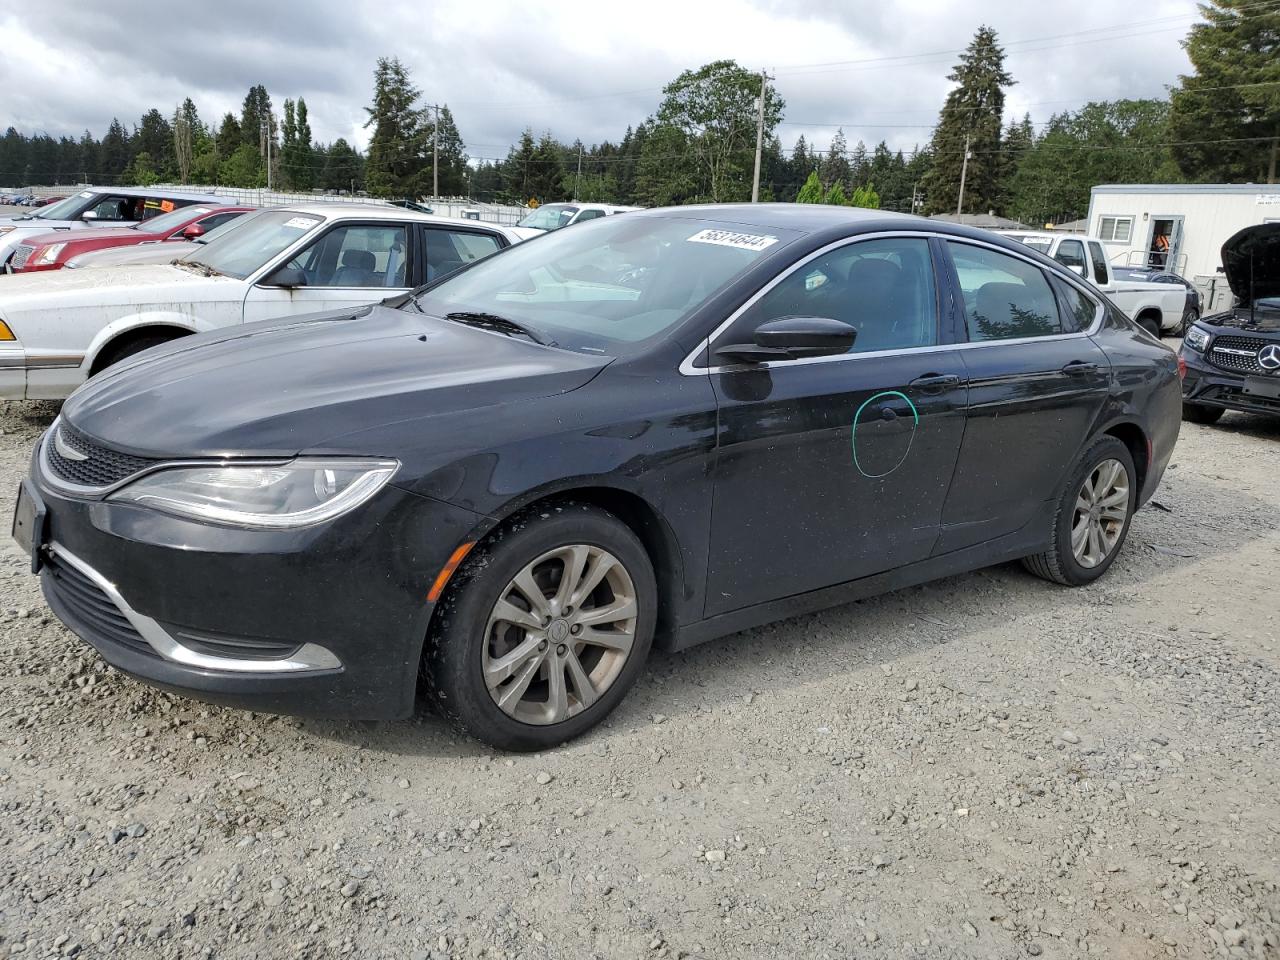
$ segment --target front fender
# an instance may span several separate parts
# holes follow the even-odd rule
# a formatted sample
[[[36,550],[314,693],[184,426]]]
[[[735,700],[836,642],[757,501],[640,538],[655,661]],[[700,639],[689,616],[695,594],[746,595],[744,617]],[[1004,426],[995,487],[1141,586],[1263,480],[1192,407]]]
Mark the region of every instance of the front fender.
[[[148,327],[178,328],[188,333],[195,333],[213,329],[217,325],[203,321],[192,313],[175,310],[149,310],[120,317],[108,323],[94,335],[87,349],[82,369],[87,374],[101,352],[108,344],[127,332]]]

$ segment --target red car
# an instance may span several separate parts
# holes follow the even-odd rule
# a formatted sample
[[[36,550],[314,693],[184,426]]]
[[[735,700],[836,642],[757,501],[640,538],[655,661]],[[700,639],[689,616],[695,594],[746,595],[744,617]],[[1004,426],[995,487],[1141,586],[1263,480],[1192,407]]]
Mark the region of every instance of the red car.
[[[27,237],[15,248],[9,267],[14,274],[61,269],[71,257],[88,252],[110,248],[168,241],[194,239],[232,219],[257,208],[246,206],[213,206],[206,203],[183,207],[124,228],[75,231],[56,231]]]

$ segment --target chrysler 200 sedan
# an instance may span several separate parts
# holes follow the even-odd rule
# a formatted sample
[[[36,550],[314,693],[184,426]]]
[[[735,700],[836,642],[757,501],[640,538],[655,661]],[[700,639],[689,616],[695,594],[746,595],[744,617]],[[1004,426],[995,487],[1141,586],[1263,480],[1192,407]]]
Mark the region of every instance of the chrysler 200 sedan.
[[[998,562],[1021,559],[1032,572],[1063,585],[1088,585],[1113,564],[1136,509],[1154,493],[1177,439],[1182,404],[1175,356],[1077,277],[1023,245],[961,226],[886,213],[820,206],[744,205],[652,210],[598,220],[486,258],[445,279],[380,304],[202,334],[144,352],[79,389],[38,444],[16,505],[15,527],[55,613],[118,669],[171,690],[260,711],[396,718],[411,714],[418,688],[461,730],[502,749],[541,749],[582,733],[608,715],[635,681],[654,642],[674,650],[769,621]]]

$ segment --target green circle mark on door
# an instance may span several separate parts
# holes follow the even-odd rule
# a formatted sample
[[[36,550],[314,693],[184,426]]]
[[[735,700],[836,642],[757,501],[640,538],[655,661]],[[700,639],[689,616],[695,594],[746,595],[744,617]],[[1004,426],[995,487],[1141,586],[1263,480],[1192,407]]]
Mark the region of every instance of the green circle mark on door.
[[[900,467],[909,454],[919,422],[918,410],[910,398],[900,391],[881,391],[871,396],[860,405],[853,418],[851,441],[853,462],[860,474],[869,479],[878,479],[889,475]],[[910,418],[899,414],[895,407],[902,405],[896,401],[904,402],[910,411]],[[862,432],[862,450],[859,449],[859,430],[861,426]]]

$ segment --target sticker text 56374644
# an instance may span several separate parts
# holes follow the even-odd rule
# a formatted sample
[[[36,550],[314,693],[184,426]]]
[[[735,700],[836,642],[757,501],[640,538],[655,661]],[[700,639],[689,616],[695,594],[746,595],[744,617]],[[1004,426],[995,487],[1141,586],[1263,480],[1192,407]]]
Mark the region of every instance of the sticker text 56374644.
[[[767,235],[757,235],[721,229],[705,229],[688,238],[688,242],[705,243],[732,247],[740,249],[760,251],[778,242],[778,237]]]

